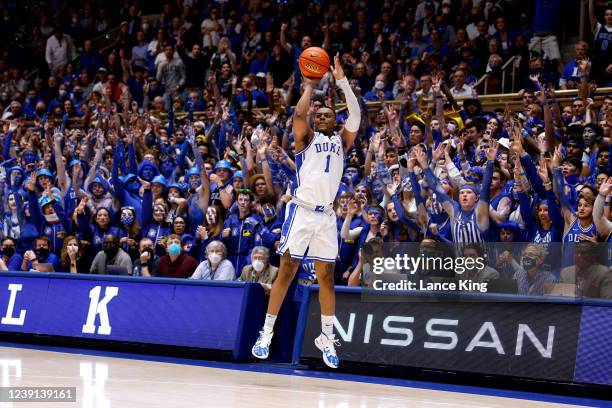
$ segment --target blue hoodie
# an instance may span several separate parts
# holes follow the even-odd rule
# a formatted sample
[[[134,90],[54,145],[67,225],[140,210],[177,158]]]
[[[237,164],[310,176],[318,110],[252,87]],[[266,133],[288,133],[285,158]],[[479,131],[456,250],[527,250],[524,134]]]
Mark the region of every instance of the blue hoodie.
[[[119,166],[121,162],[125,163],[125,159],[123,149],[123,144],[120,140],[117,147],[114,150],[114,156],[112,172],[112,183],[114,191],[114,196],[119,202],[121,207],[133,207],[139,216],[139,222],[143,225],[141,212],[142,208],[142,202],[138,194],[138,187],[134,188],[134,183],[130,183],[131,179],[136,176],[132,174],[121,177],[119,175]]]
[[[138,167],[138,177],[149,182],[150,182],[154,179],[153,178],[159,175],[159,170],[155,164],[147,160],[144,160]],[[152,173],[152,175],[147,177],[144,176],[144,173],[145,169],[150,169]]]
[[[59,255],[62,248],[64,239],[67,235],[67,232],[71,230],[71,221],[57,200],[53,200],[51,203],[59,221],[51,223],[47,222],[42,212],[42,209],[39,205],[37,197],[35,193],[29,192],[29,196],[28,201],[33,225],[37,228],[38,234],[46,236],[51,240],[51,252]],[[43,207],[48,204],[44,203]]]

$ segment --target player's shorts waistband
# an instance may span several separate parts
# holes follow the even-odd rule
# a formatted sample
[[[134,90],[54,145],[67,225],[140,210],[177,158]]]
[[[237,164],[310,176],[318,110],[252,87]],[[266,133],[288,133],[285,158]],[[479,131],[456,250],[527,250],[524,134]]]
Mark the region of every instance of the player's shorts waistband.
[[[292,196],[291,202],[301,207],[311,211],[324,213],[328,215],[334,215],[333,204],[321,205],[316,205],[302,200],[295,196]]]

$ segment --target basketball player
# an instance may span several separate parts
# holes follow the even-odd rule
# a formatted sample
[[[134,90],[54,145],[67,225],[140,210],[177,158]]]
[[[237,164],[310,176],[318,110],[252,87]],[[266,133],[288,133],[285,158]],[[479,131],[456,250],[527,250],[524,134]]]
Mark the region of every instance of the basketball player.
[[[316,276],[319,284],[319,300],[321,308],[322,334],[315,339],[315,345],[322,351],[325,364],[332,368],[337,368],[339,363],[335,348],[338,344],[333,332],[335,301],[334,286],[334,266],[338,251],[336,216],[333,209],[333,203],[339,187],[344,167],[344,155],[353,145],[360,123],[360,106],[350,87],[337,54],[334,58],[334,66],[330,67],[337,84],[345,96],[349,114],[343,129],[338,133],[334,132],[336,120],[334,110],[329,107],[321,107],[315,113],[314,120],[315,130],[310,128],[307,121],[307,115],[314,89],[319,80],[304,78],[304,90],[295,110],[293,121],[297,175],[292,190],[292,199],[287,208],[278,252],[281,258],[278,275],[272,287],[264,326],[252,350],[254,356],[262,360],[268,357],[274,324],[285,295],[307,250],[309,259],[314,259]]]

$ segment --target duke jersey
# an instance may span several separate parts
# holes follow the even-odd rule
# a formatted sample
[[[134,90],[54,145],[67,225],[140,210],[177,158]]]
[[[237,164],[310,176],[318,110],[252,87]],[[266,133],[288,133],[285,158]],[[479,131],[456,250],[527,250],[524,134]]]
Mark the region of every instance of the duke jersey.
[[[592,223],[588,226],[584,228],[581,226],[578,218],[576,218],[569,229],[564,235],[563,240],[563,254],[561,268],[567,267],[575,264],[574,259],[576,244],[583,241],[579,236],[580,234],[592,237],[597,237],[597,231],[594,223]]]
[[[608,29],[604,24],[598,23],[596,33],[593,40],[594,46],[594,50],[599,53],[604,54],[610,52],[610,47],[612,44],[612,28]]]
[[[324,206],[333,203],[339,188],[344,166],[344,155],[342,139],[339,135],[335,134],[329,137],[319,132],[314,132],[313,138],[307,147],[296,155],[296,177],[292,190],[292,194],[301,200],[311,204]]]
[[[452,224],[451,229],[453,241],[457,243],[479,243],[484,241],[481,232],[478,227],[476,220],[476,210],[466,211],[458,209],[454,220],[451,220]]]

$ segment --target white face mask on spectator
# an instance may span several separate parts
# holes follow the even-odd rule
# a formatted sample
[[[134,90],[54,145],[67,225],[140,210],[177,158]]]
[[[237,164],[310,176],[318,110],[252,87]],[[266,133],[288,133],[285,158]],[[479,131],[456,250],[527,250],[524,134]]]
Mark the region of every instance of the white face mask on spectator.
[[[447,126],[447,131],[450,133],[454,133],[456,131],[457,127],[457,125],[453,123],[448,123]]]
[[[59,217],[54,213],[50,214],[45,214],[44,216],[46,221],[50,223],[56,222],[59,221]]]
[[[215,265],[221,262],[221,255],[220,255],[216,253],[212,253],[208,255],[208,258],[210,263]]]
[[[252,263],[252,265],[255,270],[255,271],[259,272],[263,271],[265,265],[263,261],[259,260],[254,260]]]

